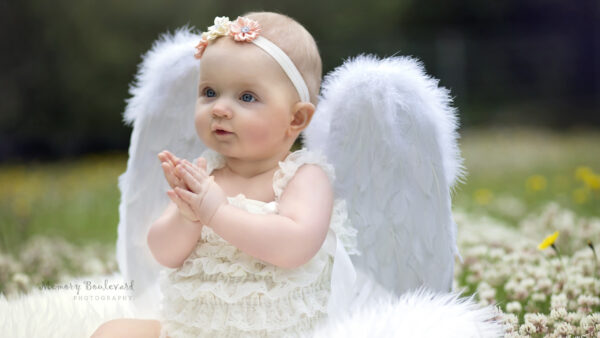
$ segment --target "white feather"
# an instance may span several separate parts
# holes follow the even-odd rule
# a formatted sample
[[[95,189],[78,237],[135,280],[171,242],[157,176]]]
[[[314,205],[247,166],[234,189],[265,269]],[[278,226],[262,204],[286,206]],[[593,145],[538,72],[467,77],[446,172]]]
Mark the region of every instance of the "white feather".
[[[322,151],[336,168],[335,192],[347,201],[352,224],[358,229],[358,245],[362,255],[352,257],[354,264],[381,285],[399,295],[408,290],[424,285],[434,290],[447,291],[451,289],[456,248],[456,227],[452,219],[451,210],[450,188],[462,174],[462,162],[456,142],[457,119],[446,89],[437,87],[437,81],[426,75],[418,61],[404,57],[396,57],[380,60],[372,56],[360,56],[346,62],[326,77],[318,110],[304,136],[307,148]]]
[[[364,337],[397,337],[430,338],[444,337],[449,338],[480,338],[503,337],[505,328],[498,321],[499,313],[492,307],[480,307],[470,298],[459,298],[459,294],[450,293],[442,294],[423,289],[405,293],[399,298],[382,299],[357,309],[346,316],[334,322],[330,322],[318,330],[312,337],[316,338],[333,337],[355,338]]]
[[[199,61],[194,58],[194,47],[200,37],[184,27],[172,35],[164,34],[144,57],[137,74],[136,79],[130,90],[131,95],[124,116],[125,121],[133,125],[127,170],[119,179],[119,187],[121,191],[121,200],[119,208],[120,222],[118,227],[117,258],[120,270],[126,279],[135,280],[136,300],[148,308],[158,308],[159,296],[157,281],[160,267],[149,250],[146,239],[150,225],[164,210],[169,200],[166,194],[168,187],[157,156],[160,151],[167,150],[182,158],[193,159],[200,155],[206,148],[196,134],[193,120],[199,73]]]

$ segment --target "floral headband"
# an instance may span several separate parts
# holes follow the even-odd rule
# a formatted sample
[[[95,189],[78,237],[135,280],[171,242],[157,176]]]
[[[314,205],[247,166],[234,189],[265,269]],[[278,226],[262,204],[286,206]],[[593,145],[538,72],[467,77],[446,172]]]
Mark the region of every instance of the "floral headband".
[[[231,36],[235,41],[242,42],[251,42],[261,48],[276,60],[290,79],[297,91],[302,102],[310,102],[310,95],[306,84],[301,74],[295,66],[291,59],[276,45],[269,40],[259,35],[261,31],[261,28],[257,21],[244,17],[239,17],[234,21],[230,21],[228,17],[216,17],[214,21],[214,25],[209,27],[207,32],[203,32],[201,36],[201,40],[196,47],[197,52],[194,56],[198,59],[201,58],[210,41],[214,40],[222,36]]]

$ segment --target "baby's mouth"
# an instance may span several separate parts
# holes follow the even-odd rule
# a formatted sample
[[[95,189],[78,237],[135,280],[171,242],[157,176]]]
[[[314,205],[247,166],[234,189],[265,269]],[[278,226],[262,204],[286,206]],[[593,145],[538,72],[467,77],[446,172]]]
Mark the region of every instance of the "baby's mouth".
[[[233,133],[224,130],[218,129],[214,131],[216,132],[215,133],[219,135],[224,135],[231,134]]]

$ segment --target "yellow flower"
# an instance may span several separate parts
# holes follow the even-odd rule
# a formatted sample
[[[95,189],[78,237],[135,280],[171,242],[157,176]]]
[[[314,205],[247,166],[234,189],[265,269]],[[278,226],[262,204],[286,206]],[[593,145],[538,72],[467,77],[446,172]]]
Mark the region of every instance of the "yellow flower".
[[[586,185],[593,190],[600,190],[600,175],[587,175],[584,180]]]
[[[475,191],[474,196],[476,202],[481,205],[488,205],[491,201],[493,198],[493,192],[488,189],[477,189],[479,190]]]
[[[533,175],[527,179],[526,186],[528,191],[540,191],[545,189],[547,185],[547,181],[545,177],[541,175]]]
[[[577,166],[575,173],[575,177],[580,180],[585,181],[585,178],[589,176],[593,175],[593,171],[589,167],[585,166],[579,166],[578,168]]]
[[[539,251],[540,250],[543,250],[553,245],[557,238],[559,234],[559,231],[557,231],[552,234],[552,235],[547,236],[538,246]]]
[[[587,202],[589,193],[588,189],[584,188],[579,188],[575,190],[574,189],[572,196],[573,196],[573,200],[578,204],[583,204]]]
[[[581,166],[576,168],[575,175],[576,178],[584,183],[586,188],[593,190],[600,190],[600,175],[596,175],[590,167]]]

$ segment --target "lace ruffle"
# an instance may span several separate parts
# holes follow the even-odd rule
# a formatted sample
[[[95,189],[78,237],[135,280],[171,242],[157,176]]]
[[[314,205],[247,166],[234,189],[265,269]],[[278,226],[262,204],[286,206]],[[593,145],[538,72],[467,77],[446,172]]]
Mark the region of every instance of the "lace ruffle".
[[[162,312],[171,321],[186,323],[186,325],[215,330],[227,327],[235,327],[241,330],[280,329],[294,325],[301,318],[311,317],[327,313],[327,304],[330,292],[329,278],[321,278],[316,284],[303,288],[298,288],[288,292],[281,297],[272,299],[261,292],[252,292],[245,297],[233,303],[229,303],[210,291],[196,292],[193,287],[198,283],[188,283],[185,287],[168,289],[164,296],[169,298],[169,302],[163,304]],[[196,293],[194,300],[190,302],[188,292]]]
[[[346,201],[342,199],[336,199],[334,202],[330,224],[330,228],[337,236],[344,247],[348,255],[358,255],[361,253],[357,248],[357,230],[351,225],[351,221],[348,216]]]
[[[161,286],[165,299],[170,300],[163,303],[161,310],[164,318],[169,318],[162,324],[171,337],[187,336],[206,337],[235,335],[240,336],[254,335],[265,336],[297,335],[311,331],[316,323],[326,318],[330,289],[331,263],[326,270],[312,283],[304,287],[281,289],[277,293],[266,286],[277,286],[268,278],[263,279],[257,278],[245,279],[242,284],[238,281],[222,281],[220,277],[228,278],[219,273],[214,280],[203,273],[180,280],[176,283],[170,278],[161,278]],[[240,298],[224,298],[225,291],[234,289],[236,296],[245,295]],[[171,272],[170,277],[177,276]]]
[[[207,172],[210,174],[214,169],[218,169],[223,167],[225,165],[225,161],[222,155],[215,151],[211,149],[206,149],[201,155],[200,157],[202,157],[206,159],[207,163]]]
[[[316,316],[307,318],[303,318],[294,325],[283,329],[270,329],[248,330],[241,330],[235,327],[230,327],[223,329],[213,330],[191,326],[184,325],[184,323],[172,322],[162,323],[161,330],[160,338],[196,337],[229,337],[233,338],[244,337],[262,337],[260,338],[269,337],[305,337],[307,332],[310,332],[320,325],[324,324],[327,317],[322,313]]]
[[[263,294],[265,298],[275,299],[283,297],[296,289],[313,285],[324,275],[328,274],[328,268],[332,267],[333,259],[330,254],[324,251],[320,251],[308,262],[300,267],[293,269],[285,269],[263,262],[244,253],[231,245],[221,246],[204,243],[188,258],[180,268],[163,272],[161,279],[169,279],[164,285],[165,289],[180,289],[183,297],[189,300],[194,300],[206,292],[210,292],[229,303],[234,303],[255,292]]]

